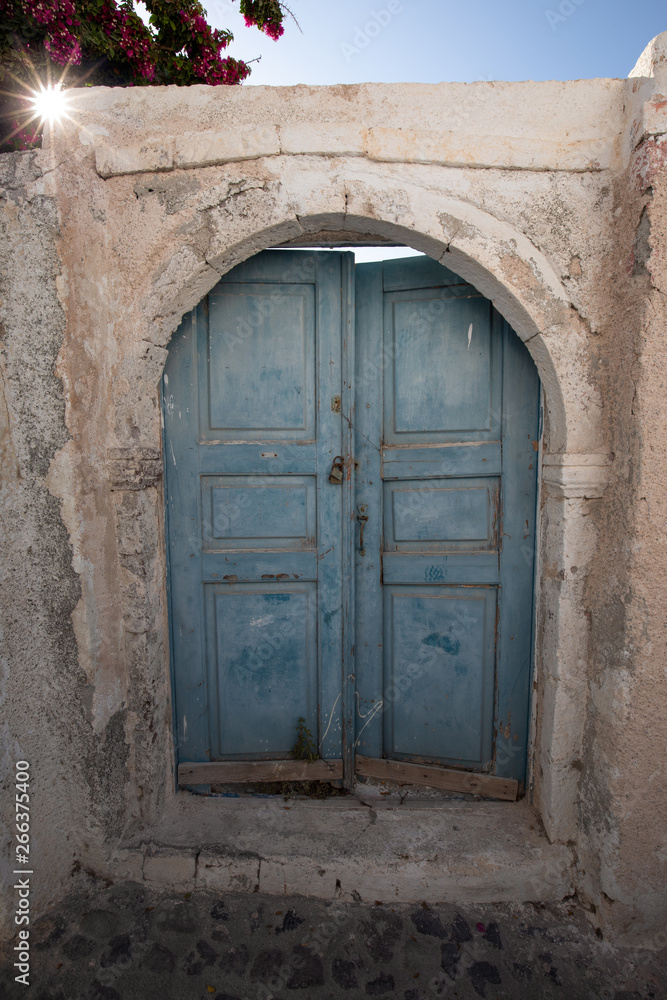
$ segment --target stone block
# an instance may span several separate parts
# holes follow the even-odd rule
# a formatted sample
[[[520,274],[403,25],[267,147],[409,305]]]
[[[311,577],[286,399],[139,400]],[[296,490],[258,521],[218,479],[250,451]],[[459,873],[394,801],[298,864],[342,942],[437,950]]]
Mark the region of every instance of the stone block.
[[[544,470],[543,476],[544,482],[550,486],[555,495],[570,498],[600,498],[604,493],[610,479],[610,465],[608,457],[603,454],[552,454],[544,456],[543,462]]]
[[[154,855],[145,857],[143,872],[144,880],[153,886],[174,889],[190,889],[194,887],[195,869],[195,855],[182,854],[180,855]]]
[[[342,156],[363,156],[365,145],[365,130],[354,125],[318,124],[302,123],[297,125],[285,126],[280,129],[280,145],[282,154],[300,154]]]
[[[280,145],[277,126],[269,125],[241,130],[227,130],[220,132],[210,132],[188,133],[178,138],[175,143],[174,154],[174,166],[178,168],[187,168],[219,164],[232,161],[244,160],[280,154]]]
[[[285,880],[285,866],[278,861],[262,860],[259,869],[259,891],[265,893],[276,895],[287,894],[288,891]]]
[[[251,892],[256,891],[259,885],[258,874],[259,864],[258,860],[251,858],[234,859],[223,855],[203,854],[199,858],[197,869],[197,888],[214,891]]]
[[[651,99],[643,105],[640,119],[635,124],[633,131],[633,147],[648,138],[658,138],[667,133],[667,98],[662,94],[654,94]]]
[[[458,131],[391,129],[378,127],[368,131],[366,151],[370,159],[385,162],[402,162],[429,163],[450,166],[514,168],[532,170],[599,170],[610,166],[612,153],[608,139],[587,139],[567,142],[511,135],[468,134]]]
[[[98,174],[105,179],[115,176],[127,174],[171,170],[173,166],[172,140],[169,136],[164,139],[147,141],[143,143],[119,148],[102,145],[95,146],[95,163]]]
[[[110,860],[110,866],[113,879],[117,882],[124,881],[141,882],[143,879],[144,856],[138,851],[118,851]]]

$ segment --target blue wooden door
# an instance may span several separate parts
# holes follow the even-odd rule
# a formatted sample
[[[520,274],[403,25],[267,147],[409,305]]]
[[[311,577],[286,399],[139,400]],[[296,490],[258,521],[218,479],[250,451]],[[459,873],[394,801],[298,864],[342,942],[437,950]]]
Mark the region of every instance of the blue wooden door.
[[[522,782],[525,773],[532,634],[532,605],[539,392],[537,373],[526,348],[485,298],[457,276],[430,259],[415,258],[356,267],[357,376],[356,381],[356,499],[359,522],[356,569],[356,609],[357,753],[359,757],[464,769]],[[393,771],[407,779],[411,771]]]
[[[288,759],[297,735],[297,720],[302,717],[325,758],[342,759],[341,693],[346,644],[342,613],[351,579],[343,573],[341,540],[345,535],[343,516],[350,484],[329,482],[333,461],[349,450],[341,412],[343,344],[348,333],[353,254],[265,252],[233,270],[214,289],[174,335],[163,380],[165,462],[171,597],[171,631],[178,758],[180,762]]]
[[[351,254],[266,251],[227,274],[173,337],[163,387],[175,715],[182,783],[248,779],[248,768],[234,771],[234,762],[277,762],[289,759],[299,717],[304,717],[324,761],[341,763],[335,776],[378,773],[379,761],[391,769],[384,776],[429,782],[434,772],[464,771],[521,782],[525,772],[530,672],[539,385],[533,363],[515,334],[477,291],[428,257],[357,266]],[[188,762],[218,762],[217,770],[187,769]]]

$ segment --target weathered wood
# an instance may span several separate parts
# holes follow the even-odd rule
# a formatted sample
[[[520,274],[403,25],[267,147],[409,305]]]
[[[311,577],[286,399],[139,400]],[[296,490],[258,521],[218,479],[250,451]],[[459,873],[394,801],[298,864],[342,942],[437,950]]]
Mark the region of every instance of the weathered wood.
[[[331,409],[330,400],[342,396],[342,318],[352,309],[351,301],[342,313],[341,274],[352,269],[353,255],[267,251],[231,270],[184,323],[172,342],[163,380],[164,454],[169,456],[166,480],[172,654],[177,745],[187,760],[277,758],[295,743],[297,722],[302,717],[324,759],[342,758],[341,668],[343,643],[352,648],[352,633],[342,631],[341,607],[349,613],[355,602],[345,592],[340,549],[343,489],[327,482],[333,456],[343,454],[341,413]]]
[[[433,774],[418,765],[405,780],[461,791],[513,798],[525,772],[532,641],[532,608],[539,383],[528,351],[486,299],[427,256],[353,266],[352,254],[271,251],[247,260],[225,276],[172,341],[163,384],[172,653],[178,743],[188,761],[227,760],[223,780],[253,781],[259,756],[278,758],[292,745],[298,718],[310,729],[322,759],[342,759],[346,786],[354,773],[355,748],[377,762],[385,749],[402,767],[439,760],[449,764]],[[119,487],[148,479],[126,448],[107,454]],[[340,485],[328,481],[333,457],[344,456],[346,476]],[[493,758],[495,778],[510,782],[505,787],[479,774]],[[254,780],[291,780],[275,770]],[[144,465],[160,456],[141,452]]]
[[[181,763],[178,768],[178,780],[180,785],[193,785],[217,783],[243,783],[281,781],[327,781],[341,779],[343,775],[343,763],[341,759],[326,760],[320,759],[313,762],[294,760],[205,762],[201,763]]]
[[[378,779],[409,783],[451,791],[473,794],[515,802],[518,794],[518,784],[516,780],[497,777],[490,775],[451,770],[435,766],[406,763],[366,757],[357,755],[355,759],[355,770],[357,774]]]
[[[377,760],[383,752],[400,762],[443,761],[458,775],[460,767],[481,772],[493,758],[495,777],[521,782],[525,776],[532,639],[532,596],[537,461],[532,442],[538,439],[539,380],[530,354],[488,301],[435,261],[420,257],[356,266],[357,370],[356,389],[356,503],[362,507],[366,556],[356,553],[356,680],[358,753]]]

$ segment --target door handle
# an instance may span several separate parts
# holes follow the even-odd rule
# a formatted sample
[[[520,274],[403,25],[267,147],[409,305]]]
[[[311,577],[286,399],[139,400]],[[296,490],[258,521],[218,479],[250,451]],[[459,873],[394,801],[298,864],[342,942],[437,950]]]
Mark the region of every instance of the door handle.
[[[367,508],[366,503],[358,506],[357,520],[360,524],[359,554],[365,557],[364,538],[364,528],[369,519],[368,515],[366,514]]]

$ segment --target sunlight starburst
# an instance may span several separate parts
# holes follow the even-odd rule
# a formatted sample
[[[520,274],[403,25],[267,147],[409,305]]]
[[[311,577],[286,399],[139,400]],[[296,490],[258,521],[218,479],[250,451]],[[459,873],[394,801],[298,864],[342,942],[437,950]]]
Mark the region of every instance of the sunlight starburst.
[[[42,121],[53,125],[66,115],[68,110],[68,95],[62,88],[60,83],[40,87],[39,91],[34,93],[31,103],[33,111]]]

